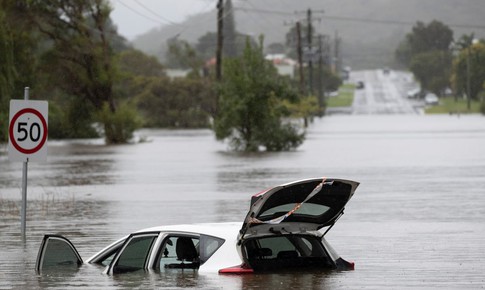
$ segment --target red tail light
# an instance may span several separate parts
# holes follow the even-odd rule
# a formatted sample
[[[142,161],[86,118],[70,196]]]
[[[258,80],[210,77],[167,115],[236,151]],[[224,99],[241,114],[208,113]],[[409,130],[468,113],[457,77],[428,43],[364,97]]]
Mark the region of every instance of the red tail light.
[[[241,265],[226,268],[222,269],[219,270],[219,274],[250,274],[254,273],[254,270],[245,264],[241,264]]]

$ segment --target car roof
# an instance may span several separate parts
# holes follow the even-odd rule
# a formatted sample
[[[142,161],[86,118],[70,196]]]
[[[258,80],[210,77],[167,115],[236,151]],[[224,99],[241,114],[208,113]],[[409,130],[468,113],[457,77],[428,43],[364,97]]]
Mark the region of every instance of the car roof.
[[[237,234],[243,222],[222,222],[220,223],[210,223],[188,224],[169,225],[159,226],[152,227],[143,229],[136,231],[137,233],[144,232],[151,232],[155,231],[166,232],[181,232],[198,234],[202,234],[225,238],[234,238]]]

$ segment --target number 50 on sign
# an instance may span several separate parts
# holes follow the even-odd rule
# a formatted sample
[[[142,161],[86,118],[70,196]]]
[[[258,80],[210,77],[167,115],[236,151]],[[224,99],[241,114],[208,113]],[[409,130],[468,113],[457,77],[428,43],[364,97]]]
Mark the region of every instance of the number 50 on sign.
[[[48,115],[48,101],[43,101],[11,100],[10,104],[9,143],[8,152],[9,160],[14,161],[45,161],[47,157]]]

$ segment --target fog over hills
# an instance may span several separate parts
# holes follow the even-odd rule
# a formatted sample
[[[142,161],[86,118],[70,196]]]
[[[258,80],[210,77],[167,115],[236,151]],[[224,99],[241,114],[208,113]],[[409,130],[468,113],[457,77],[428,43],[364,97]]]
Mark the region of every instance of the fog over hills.
[[[449,26],[454,32],[455,40],[465,33],[473,33],[480,38],[485,38],[485,0],[307,0],[303,1],[283,0],[233,0],[233,5],[235,9],[236,29],[240,32],[258,37],[262,33],[265,37],[265,45],[277,42],[284,43],[286,34],[294,23],[299,20],[303,24],[307,22],[306,13],[308,7],[312,9],[313,23],[316,34],[329,35],[332,41],[337,32],[342,41],[342,53],[345,64],[357,68],[373,68],[393,65],[394,52],[398,44],[412,28],[417,21],[428,23],[435,19]],[[199,37],[210,31],[216,32],[216,13],[215,6],[213,11],[192,16],[179,25],[167,26],[152,30],[136,38],[133,42],[134,46],[148,53],[164,58],[166,49],[166,40],[175,36],[195,44]]]

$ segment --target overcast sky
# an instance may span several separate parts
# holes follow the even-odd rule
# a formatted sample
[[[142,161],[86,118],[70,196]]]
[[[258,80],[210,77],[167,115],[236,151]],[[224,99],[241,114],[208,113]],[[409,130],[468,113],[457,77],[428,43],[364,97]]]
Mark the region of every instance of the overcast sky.
[[[209,11],[215,8],[217,0],[110,0],[114,9],[111,14],[112,19],[118,28],[118,33],[130,40],[132,40],[137,36],[146,32],[154,28],[175,23],[179,23],[186,19],[188,16]]]

